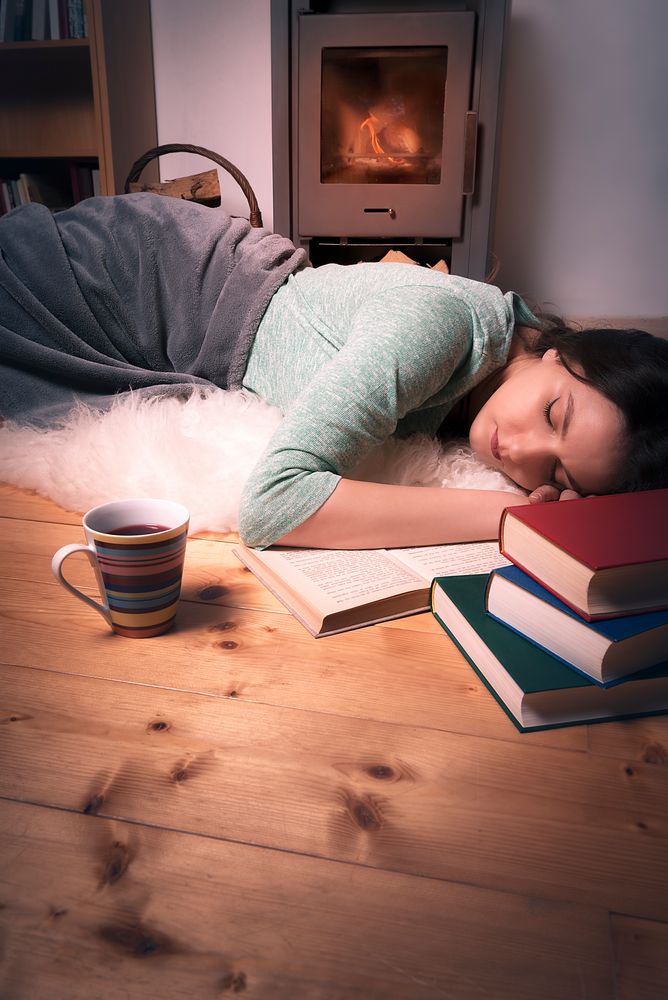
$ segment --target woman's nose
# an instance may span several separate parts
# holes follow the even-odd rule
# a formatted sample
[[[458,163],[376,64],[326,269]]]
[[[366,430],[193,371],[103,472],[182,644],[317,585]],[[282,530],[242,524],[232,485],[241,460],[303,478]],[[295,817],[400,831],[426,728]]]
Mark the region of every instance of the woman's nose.
[[[549,456],[545,441],[541,440],[538,434],[529,433],[514,435],[508,444],[508,455],[512,463],[517,466],[537,466],[546,461]]]

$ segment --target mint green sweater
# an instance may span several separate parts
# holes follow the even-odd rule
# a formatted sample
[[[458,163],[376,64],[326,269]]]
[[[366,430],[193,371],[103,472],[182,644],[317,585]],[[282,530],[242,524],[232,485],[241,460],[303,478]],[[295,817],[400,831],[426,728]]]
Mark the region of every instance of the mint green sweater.
[[[490,285],[412,265],[365,263],[352,266],[327,265],[294,273],[274,295],[261,322],[248,362],[242,386],[282,410],[284,417],[244,488],[240,509],[240,535],[251,546],[266,547],[303,522],[327,500],[346,471],[354,467],[370,449],[395,433],[402,436],[419,431],[434,435],[452,406],[483,379],[505,363],[515,322],[536,327],[537,322],[520,298]]]

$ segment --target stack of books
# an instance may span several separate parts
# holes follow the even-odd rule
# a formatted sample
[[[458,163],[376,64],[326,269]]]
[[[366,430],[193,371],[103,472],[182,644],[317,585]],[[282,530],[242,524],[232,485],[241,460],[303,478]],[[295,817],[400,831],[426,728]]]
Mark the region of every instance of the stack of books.
[[[38,169],[24,171],[9,177],[0,177],[0,216],[19,206],[33,202],[42,204],[55,212],[63,210],[89,197],[100,194],[100,172],[96,162],[88,162],[52,159],[47,166],[40,164]]]
[[[80,39],[87,37],[87,21],[84,0],[0,0],[0,42],[39,41],[65,39]]]
[[[485,575],[436,577],[432,585],[432,612],[517,727],[525,731],[668,712],[668,489],[507,508],[501,519],[499,548],[511,564]]]

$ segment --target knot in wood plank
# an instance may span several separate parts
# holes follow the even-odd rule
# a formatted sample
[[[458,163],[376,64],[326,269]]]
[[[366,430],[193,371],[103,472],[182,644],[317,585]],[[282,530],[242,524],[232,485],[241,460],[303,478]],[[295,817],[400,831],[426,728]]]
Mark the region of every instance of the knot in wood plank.
[[[644,749],[642,755],[643,762],[651,764],[665,764],[668,756],[668,752],[664,746],[661,743],[655,742],[647,745]]]
[[[369,767],[366,770],[369,776],[378,780],[392,780],[395,776],[395,771],[391,766],[382,764],[377,764]]]
[[[99,928],[98,935],[101,939],[127,954],[139,958],[153,956],[159,953],[164,954],[177,954],[182,952],[167,935],[145,926],[140,921],[134,924],[122,925],[109,925]]]
[[[101,881],[101,885],[110,885],[115,883],[124,875],[128,868],[131,860],[131,854],[127,845],[120,841],[114,841],[111,847],[109,857],[105,866]]]
[[[94,794],[89,801],[84,807],[82,811],[85,815],[95,815],[100,811],[105,800],[104,794]]]
[[[147,727],[147,732],[161,732],[169,730],[171,728],[169,723],[165,721],[161,720],[154,720],[149,723]]]
[[[241,972],[230,972],[225,974],[220,982],[220,989],[226,991],[230,991],[234,993],[239,993],[246,989],[247,982],[246,975],[243,971]]]

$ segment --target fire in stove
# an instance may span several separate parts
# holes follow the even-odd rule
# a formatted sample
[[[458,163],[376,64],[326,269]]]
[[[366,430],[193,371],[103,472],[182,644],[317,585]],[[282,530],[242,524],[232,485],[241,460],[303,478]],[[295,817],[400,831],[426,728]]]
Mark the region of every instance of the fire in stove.
[[[334,49],[323,52],[321,136],[321,182],[326,183],[364,184],[383,183],[440,184],[446,61],[446,49],[427,47],[416,50],[399,48],[389,49]]]
[[[417,132],[402,119],[401,109],[386,105],[371,109],[359,128],[357,141],[354,148],[350,150],[349,160],[351,164],[410,169],[416,156],[424,155]]]

